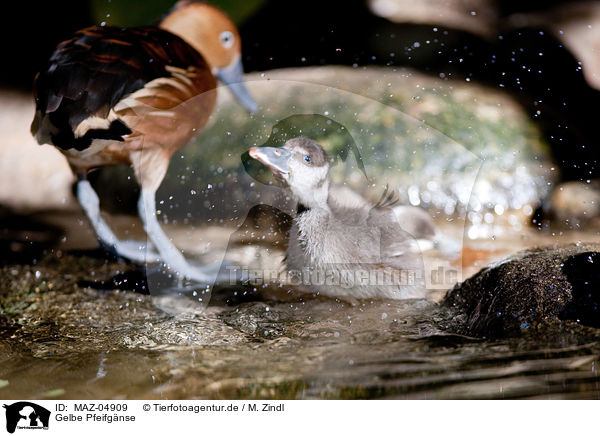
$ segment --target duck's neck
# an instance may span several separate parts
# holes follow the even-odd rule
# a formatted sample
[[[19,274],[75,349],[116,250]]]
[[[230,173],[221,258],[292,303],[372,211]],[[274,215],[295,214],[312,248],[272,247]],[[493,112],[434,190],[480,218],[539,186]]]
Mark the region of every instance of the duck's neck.
[[[202,55],[208,62],[208,58],[212,58],[209,48],[205,41],[209,39],[206,35],[208,26],[204,25],[206,12],[202,12],[204,5],[199,4],[188,10],[184,8],[176,9],[168,15],[159,23],[159,27],[172,33],[180,37]]]
[[[300,190],[292,189],[292,191],[298,199],[298,213],[300,213],[308,210],[315,211],[329,212],[328,200],[329,198],[329,179],[324,179],[318,185],[309,190],[301,189]]]

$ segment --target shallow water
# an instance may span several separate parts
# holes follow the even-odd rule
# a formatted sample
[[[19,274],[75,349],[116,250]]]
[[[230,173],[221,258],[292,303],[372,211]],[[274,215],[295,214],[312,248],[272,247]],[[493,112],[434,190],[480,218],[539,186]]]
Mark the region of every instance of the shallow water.
[[[80,239],[65,238],[59,260],[55,254],[33,266],[4,266],[0,344],[0,394],[1,398],[112,398],[117,399],[240,398],[597,398],[600,394],[600,378],[597,372],[600,356],[599,334],[597,330],[566,322],[523,333],[518,337],[492,341],[453,334],[461,321],[460,315],[438,306],[443,290],[431,292],[428,299],[397,301],[340,301],[303,294],[276,287],[237,287],[235,296],[230,288],[214,292],[208,309],[174,315],[166,299],[122,290],[104,291],[76,284],[81,279],[104,280],[131,267],[86,257],[72,257],[63,250],[77,246],[84,249],[95,244],[81,216],[68,214],[61,217],[62,223],[80,233]],[[433,251],[426,256],[461,267],[465,278],[486,264],[525,247],[550,243],[600,240],[597,232],[541,232],[527,228],[518,232],[498,228],[494,239],[464,240],[463,256],[453,260]],[[277,248],[236,243],[223,228],[197,229],[197,233],[214,251],[227,247],[227,257],[239,261],[253,259],[261,265],[279,263],[283,253]],[[462,240],[463,227],[448,223],[440,226],[446,235]],[[176,243],[184,245],[190,229],[169,227]],[[132,227],[129,218],[116,218],[125,227]],[[199,247],[197,256],[208,250]]]

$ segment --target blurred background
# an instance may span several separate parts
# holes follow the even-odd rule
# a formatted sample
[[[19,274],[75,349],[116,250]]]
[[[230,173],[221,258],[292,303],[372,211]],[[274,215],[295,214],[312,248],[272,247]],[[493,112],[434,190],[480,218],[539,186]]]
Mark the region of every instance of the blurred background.
[[[262,71],[275,68],[317,65],[368,65],[409,66],[439,77],[476,81],[498,87],[516,95],[531,117],[539,123],[561,166],[564,180],[598,176],[595,152],[599,134],[594,122],[600,84],[600,58],[596,50],[600,43],[600,6],[599,2],[488,0],[341,0],[289,2],[270,0],[217,0],[212,2],[226,11],[239,26],[244,44],[244,63],[247,71]],[[133,26],[155,23],[173,4],[173,0],[61,0],[53,2],[9,2],[5,23],[0,30],[4,46],[4,67],[0,72],[0,87],[28,90],[36,73],[46,61],[57,43],[79,28],[99,23],[121,26]]]
[[[343,66],[354,69],[392,67],[386,71],[405,71],[406,82],[397,86],[390,98],[382,93],[381,99],[393,100],[401,110],[430,123],[436,129],[460,142],[470,142],[463,138],[474,116],[480,122],[481,109],[463,110],[479,97],[492,96],[499,111],[496,128],[510,124],[505,118],[507,107],[520,112],[513,118],[524,124],[514,133],[497,130],[490,136],[483,133],[469,138],[495,156],[521,153],[526,166],[546,165],[543,181],[529,183],[558,187],[560,191],[545,188],[536,190],[537,202],[531,202],[531,218],[538,226],[549,217],[569,218],[574,215],[585,218],[599,214],[598,205],[578,209],[566,200],[582,194],[587,203],[600,195],[594,181],[599,176],[598,153],[599,132],[595,125],[600,86],[600,2],[488,0],[342,0],[287,2],[268,0],[214,0],[214,4],[225,10],[239,26],[243,42],[243,59],[246,72],[265,72],[284,69],[289,72],[313,71],[313,82],[327,83],[322,74],[305,68]],[[6,14],[7,20],[0,30],[4,45],[4,68],[0,69],[0,99],[5,109],[0,118],[0,169],[10,183],[20,174],[23,180],[15,189],[26,187],[27,199],[6,182],[0,192],[0,203],[13,207],[27,206],[56,207],[73,201],[66,193],[72,180],[61,156],[48,147],[20,148],[19,144],[32,141],[28,133],[28,125],[33,114],[29,94],[35,74],[45,63],[57,44],[76,30],[94,24],[133,26],[156,23],[173,5],[174,0],[62,0],[54,2],[10,2]],[[442,106],[451,97],[454,107],[436,111],[437,122],[412,114],[408,107],[420,98],[410,89],[420,82],[434,94],[441,85],[445,92],[434,105]],[[343,69],[334,86],[350,83],[349,72]],[[120,204],[134,205],[135,192]],[[370,86],[365,82],[354,87],[353,93]],[[27,180],[35,180],[35,190],[27,186]],[[528,143],[524,147],[513,145],[521,141]],[[517,189],[513,179],[510,190]],[[388,80],[377,76],[373,81]]]

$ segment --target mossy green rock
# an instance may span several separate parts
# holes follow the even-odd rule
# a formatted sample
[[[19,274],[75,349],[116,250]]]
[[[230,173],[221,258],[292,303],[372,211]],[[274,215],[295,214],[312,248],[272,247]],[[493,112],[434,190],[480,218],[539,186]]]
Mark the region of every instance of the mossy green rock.
[[[487,211],[495,216],[511,211],[528,216],[547,193],[549,186],[556,176],[548,149],[537,126],[513,99],[503,92],[469,83],[438,79],[409,70],[386,68],[312,67],[277,70],[247,76],[247,85],[261,109],[251,116],[234,100],[226,88],[218,89],[219,103],[208,125],[196,139],[173,158],[167,177],[159,193],[162,211],[171,219],[202,219],[231,217],[243,209],[238,202],[268,202],[272,200],[246,171],[241,158],[248,148],[268,143],[273,135],[283,137],[277,126],[282,122],[290,129],[288,137],[299,134],[312,137],[335,155],[351,139],[359,150],[338,160],[332,171],[334,182],[344,183],[370,197],[378,197],[386,184],[398,190],[403,201],[449,215],[463,214],[472,210],[471,220],[477,223]],[[105,193],[105,198],[123,196],[122,188],[112,169],[100,176],[97,186]],[[306,122],[306,115],[325,120],[343,128],[322,128],[321,124]],[[301,124],[291,128],[301,118]]]

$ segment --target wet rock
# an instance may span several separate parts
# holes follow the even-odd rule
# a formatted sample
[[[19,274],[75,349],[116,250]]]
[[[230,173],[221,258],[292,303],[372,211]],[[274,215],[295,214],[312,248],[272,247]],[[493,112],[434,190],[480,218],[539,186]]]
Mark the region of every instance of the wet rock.
[[[259,339],[271,339],[283,335],[284,329],[280,322],[281,315],[278,310],[273,310],[272,306],[262,303],[245,303],[233,311],[225,312],[221,317],[225,323],[250,336]]]
[[[475,336],[498,337],[514,334],[560,320],[570,320],[587,326],[600,327],[600,243],[586,243],[528,249],[520,252],[502,261],[490,265],[462,283],[455,286],[446,297],[444,304],[454,307],[465,314],[465,333]]]

